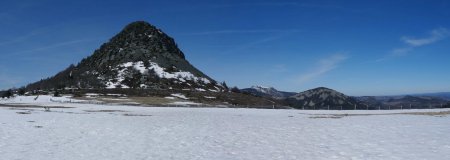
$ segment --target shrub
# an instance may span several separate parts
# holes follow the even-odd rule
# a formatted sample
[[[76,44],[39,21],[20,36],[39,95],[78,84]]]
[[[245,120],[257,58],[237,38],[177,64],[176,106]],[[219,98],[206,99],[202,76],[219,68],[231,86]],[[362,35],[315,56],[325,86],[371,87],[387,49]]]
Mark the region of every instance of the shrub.
[[[55,90],[54,93],[54,97],[60,97],[60,94],[58,90]]]

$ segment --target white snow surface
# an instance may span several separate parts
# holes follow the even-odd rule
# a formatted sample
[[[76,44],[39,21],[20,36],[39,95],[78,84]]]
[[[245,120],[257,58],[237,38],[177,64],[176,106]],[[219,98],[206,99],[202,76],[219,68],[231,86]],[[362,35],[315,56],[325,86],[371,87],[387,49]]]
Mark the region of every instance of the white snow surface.
[[[18,96],[7,99],[0,99],[0,104],[6,104],[33,105],[57,104],[62,103],[70,103],[81,102],[85,102],[87,101],[72,99],[71,96],[54,97],[49,95],[40,95],[38,96]]]
[[[205,92],[206,90],[201,88],[197,88],[195,89],[196,91]]]
[[[204,96],[205,98],[210,99],[216,99],[216,97],[210,96]]]
[[[188,98],[184,95],[180,93],[174,93],[176,94],[171,94],[171,96],[176,97],[182,99],[188,100],[190,98]]]
[[[272,90],[274,89],[271,87],[269,87],[257,85],[255,86],[250,87],[260,92],[264,93],[268,93]]]
[[[173,105],[188,106],[194,105],[198,106],[203,105],[201,103],[197,103],[188,101],[180,101],[176,102],[169,103],[169,104]]]
[[[168,159],[227,160],[261,160],[334,159],[345,160],[349,159],[410,160],[422,159],[445,160],[450,159],[450,115],[436,116],[393,114],[394,113],[450,111],[449,109],[422,110],[361,111],[318,111],[214,108],[167,108],[100,105],[73,103],[59,103],[48,101],[50,96],[36,102],[29,99],[32,97],[10,100],[0,100],[0,104],[8,104],[19,103],[73,107],[75,108],[52,108],[49,113],[40,108],[0,107],[0,159],[39,160],[113,160],[134,159],[153,160]],[[331,114],[343,114],[354,115],[340,118],[323,118],[335,116]],[[30,114],[17,114],[23,111]],[[65,101],[71,98],[63,97]]]

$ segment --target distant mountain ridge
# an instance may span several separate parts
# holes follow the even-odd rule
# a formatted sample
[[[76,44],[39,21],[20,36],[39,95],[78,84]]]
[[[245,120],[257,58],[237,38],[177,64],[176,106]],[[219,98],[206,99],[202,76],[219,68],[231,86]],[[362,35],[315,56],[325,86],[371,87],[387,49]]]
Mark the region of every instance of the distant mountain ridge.
[[[438,92],[434,93],[425,93],[415,94],[411,94],[411,96],[424,96],[433,97],[437,97],[450,101],[450,92]]]
[[[362,103],[367,105],[372,106],[378,107],[382,109],[392,108],[393,107],[397,109],[400,108],[409,108],[413,109],[430,108],[440,108],[444,106],[450,102],[446,99],[444,99],[439,97],[427,96],[407,95],[405,96],[372,96],[354,97],[357,99]]]
[[[349,96],[334,90],[324,87],[320,87],[302,92],[299,93],[279,91],[272,87],[254,86],[250,88],[241,89],[241,91],[257,96],[271,98],[281,100],[291,107],[305,109],[378,109],[400,109],[404,107],[407,108],[438,108],[443,107],[449,104],[449,101],[443,97],[447,94],[443,93],[421,94],[414,94],[405,96],[401,95],[397,96],[365,96],[357,97]],[[427,95],[436,95],[434,96],[425,96]]]
[[[250,88],[241,89],[241,91],[247,93],[257,96],[274,98],[275,99],[284,99],[288,97],[292,96],[296,94],[295,92],[289,92],[279,91],[276,89],[272,87],[267,87],[261,86],[255,85],[257,86],[253,86]]]

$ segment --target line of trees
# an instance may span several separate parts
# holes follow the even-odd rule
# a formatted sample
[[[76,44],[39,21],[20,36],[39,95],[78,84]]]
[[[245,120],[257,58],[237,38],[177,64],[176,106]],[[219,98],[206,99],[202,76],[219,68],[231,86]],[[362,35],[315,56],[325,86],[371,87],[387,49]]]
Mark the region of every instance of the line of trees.
[[[13,92],[12,89],[10,89],[6,91],[2,91],[0,92],[1,98],[9,98],[13,96]]]

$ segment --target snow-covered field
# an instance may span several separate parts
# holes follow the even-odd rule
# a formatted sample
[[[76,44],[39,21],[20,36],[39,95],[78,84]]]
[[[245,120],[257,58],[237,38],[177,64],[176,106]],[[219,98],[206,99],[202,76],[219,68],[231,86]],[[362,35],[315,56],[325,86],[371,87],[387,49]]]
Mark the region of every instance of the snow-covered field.
[[[22,97],[22,101],[14,100],[0,100],[0,104],[55,106],[74,107],[72,108],[52,108],[49,113],[40,108],[0,107],[0,159],[11,160],[113,160],[174,159],[231,160],[250,159],[255,160],[278,159],[282,160],[313,159],[437,159],[450,160],[450,116],[443,114],[427,115],[405,114],[415,112],[446,112],[450,110],[405,110],[383,111],[316,111],[248,109],[206,108],[166,108],[83,104],[79,103],[61,103],[71,99],[66,97],[49,100],[44,97],[37,103]]]

